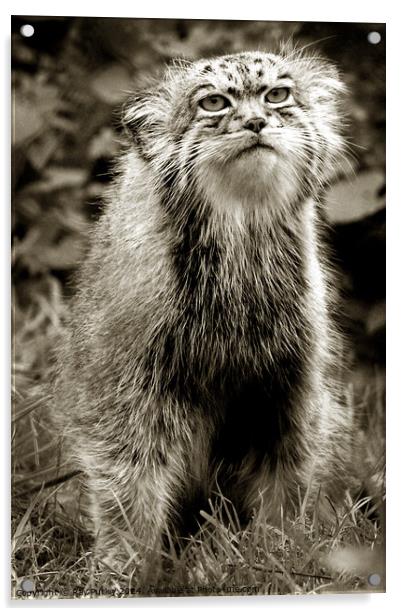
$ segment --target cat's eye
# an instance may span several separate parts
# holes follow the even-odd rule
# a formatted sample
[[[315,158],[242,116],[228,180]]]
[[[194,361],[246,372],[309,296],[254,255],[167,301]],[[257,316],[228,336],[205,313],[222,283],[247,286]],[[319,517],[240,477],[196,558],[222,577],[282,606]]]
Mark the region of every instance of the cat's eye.
[[[289,96],[290,91],[289,88],[285,87],[277,87],[279,88],[274,88],[269,91],[265,96],[265,98],[266,102],[275,103],[281,103],[285,101]]]
[[[219,111],[231,105],[229,100],[223,96],[219,95],[211,95],[202,99],[199,103],[202,109],[213,112],[215,111]]]

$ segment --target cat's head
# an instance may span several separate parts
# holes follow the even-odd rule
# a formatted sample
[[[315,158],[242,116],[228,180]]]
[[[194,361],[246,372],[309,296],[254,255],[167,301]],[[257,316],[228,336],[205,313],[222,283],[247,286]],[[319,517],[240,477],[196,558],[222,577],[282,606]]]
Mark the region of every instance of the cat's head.
[[[131,130],[141,156],[160,174],[175,178],[178,189],[185,191],[194,187],[219,207],[228,207],[227,202],[260,203],[262,199],[278,199],[288,202],[317,190],[330,176],[343,149],[341,109],[345,89],[334,66],[321,58],[293,50],[279,55],[260,52],[248,52],[192,62],[178,61],[166,70],[164,78],[128,102],[124,121]]]

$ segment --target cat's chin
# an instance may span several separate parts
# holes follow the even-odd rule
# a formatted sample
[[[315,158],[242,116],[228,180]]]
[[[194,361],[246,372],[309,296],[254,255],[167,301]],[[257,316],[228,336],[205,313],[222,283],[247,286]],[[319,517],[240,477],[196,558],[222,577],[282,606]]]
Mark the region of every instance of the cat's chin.
[[[279,164],[278,153],[273,147],[261,145],[257,145],[242,150],[227,162],[225,171],[228,177],[231,177],[236,184],[240,181],[242,185],[251,185],[255,187],[259,185],[262,187],[272,182],[272,175]]]
[[[224,164],[207,164],[198,178],[198,186],[209,202],[217,205],[219,209],[230,210],[237,202],[241,208],[244,203],[258,208],[260,204],[266,201],[269,196],[276,192],[275,188],[276,184],[277,155],[272,149],[260,147],[245,152],[240,156],[233,157]]]

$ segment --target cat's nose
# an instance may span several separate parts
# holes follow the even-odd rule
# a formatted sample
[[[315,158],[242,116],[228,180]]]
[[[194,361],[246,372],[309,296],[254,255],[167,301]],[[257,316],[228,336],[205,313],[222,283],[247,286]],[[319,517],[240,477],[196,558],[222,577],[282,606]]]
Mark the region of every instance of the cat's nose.
[[[265,119],[262,117],[257,117],[249,119],[244,125],[244,128],[253,131],[254,133],[258,133],[265,127],[267,123]]]

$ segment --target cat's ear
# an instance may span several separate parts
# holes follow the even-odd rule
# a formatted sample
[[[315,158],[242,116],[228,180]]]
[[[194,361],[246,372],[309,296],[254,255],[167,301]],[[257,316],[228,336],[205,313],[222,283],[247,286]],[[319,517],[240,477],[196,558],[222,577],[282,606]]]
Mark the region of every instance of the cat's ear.
[[[347,88],[343,80],[341,71],[337,64],[332,60],[316,52],[315,56],[308,58],[308,62],[310,63],[313,72],[316,73],[317,78],[320,78],[326,82],[329,89],[335,93],[337,92],[341,93],[346,91]]]
[[[335,95],[340,94],[346,93],[348,89],[345,83],[342,78],[341,73],[337,66],[331,62],[325,59],[320,59],[318,68],[316,72],[321,73],[322,79],[330,92]]]
[[[292,47],[287,43],[281,47],[285,61],[289,63],[299,82],[303,84],[303,91],[308,92],[313,99],[323,100],[327,98],[330,99],[336,99],[343,94],[347,92],[347,88],[343,80],[340,72],[336,65],[325,57],[316,47],[316,43],[309,44],[302,47],[296,46]]]
[[[149,89],[137,92],[128,99],[123,107],[121,118],[121,122],[128,138],[133,142],[142,158],[148,160],[152,158],[152,154],[155,144],[159,142],[165,131],[165,112],[166,106],[163,102],[160,92]]]
[[[153,117],[154,97],[153,93],[149,91],[142,91],[132,94],[123,105],[121,117],[121,122],[127,134],[137,139],[140,136],[141,132],[147,131],[153,125],[155,121]]]
[[[306,57],[298,62],[301,69],[301,79],[304,83],[304,87],[309,96],[310,101],[314,103],[327,103],[336,104],[342,100],[348,89],[343,80],[339,69],[330,61],[324,58],[317,55],[313,57]]]

